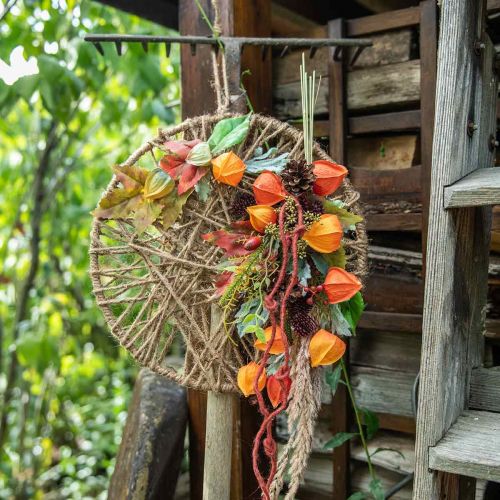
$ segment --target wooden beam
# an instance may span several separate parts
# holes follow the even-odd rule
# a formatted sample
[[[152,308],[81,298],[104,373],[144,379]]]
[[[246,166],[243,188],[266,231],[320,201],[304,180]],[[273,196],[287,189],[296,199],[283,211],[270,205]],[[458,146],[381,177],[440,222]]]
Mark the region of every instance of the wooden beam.
[[[368,214],[366,217],[367,227],[368,231],[401,231],[420,232],[422,227],[422,215],[419,213],[404,213],[400,214]]]
[[[420,110],[410,110],[408,111],[392,112],[380,114],[368,115],[356,117],[349,117],[349,130],[350,134],[363,134],[380,132],[416,130],[420,128],[421,120],[421,114]]]
[[[346,96],[345,57],[338,61],[333,58],[335,48],[331,48],[330,53],[328,71],[328,108],[330,120],[329,141],[329,153],[334,160],[342,164],[346,164],[347,158],[346,138],[347,134],[346,109]],[[350,445],[348,441],[333,450],[333,498],[347,498],[350,488]],[[349,425],[349,400],[345,384],[340,384],[332,401],[332,433],[347,432]],[[333,38],[343,38],[345,34],[345,26],[342,18],[328,22],[328,37]],[[345,359],[348,367],[349,358],[348,353]]]
[[[425,273],[425,266],[427,239],[427,232],[430,196],[432,157],[432,148],[434,129],[435,103],[437,68],[437,50],[438,22],[437,5],[435,0],[425,0],[420,3],[420,31],[419,35],[420,55],[420,81],[421,97],[420,101],[421,111],[421,130],[420,134],[421,160],[421,191],[422,213],[422,242],[424,269]]]
[[[363,312],[359,323],[358,328],[362,329],[377,330],[394,331],[412,333],[420,333],[421,331],[422,316],[419,314],[397,313],[388,313],[368,310]]]

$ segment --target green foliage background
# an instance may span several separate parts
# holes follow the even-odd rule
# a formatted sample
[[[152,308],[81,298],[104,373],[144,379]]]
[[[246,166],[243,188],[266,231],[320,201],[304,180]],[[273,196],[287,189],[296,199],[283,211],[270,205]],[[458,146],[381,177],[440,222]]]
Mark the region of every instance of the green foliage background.
[[[110,166],[122,160],[160,126],[177,120],[178,108],[168,104],[179,100],[179,56],[174,47],[170,59],[165,58],[164,47],[151,47],[147,55],[140,45],[124,47],[124,56],[118,57],[113,45],[106,45],[104,59],[93,46],[82,41],[84,32],[165,33],[165,29],[89,0],[18,1],[0,25],[0,58],[8,64],[11,51],[22,45],[25,58],[36,57],[39,74],[21,78],[10,87],[0,80],[0,388],[0,498],[104,498],[120,439],[136,369],[123,351],[114,344],[94,302],[88,275],[88,249],[91,212],[110,177]]]

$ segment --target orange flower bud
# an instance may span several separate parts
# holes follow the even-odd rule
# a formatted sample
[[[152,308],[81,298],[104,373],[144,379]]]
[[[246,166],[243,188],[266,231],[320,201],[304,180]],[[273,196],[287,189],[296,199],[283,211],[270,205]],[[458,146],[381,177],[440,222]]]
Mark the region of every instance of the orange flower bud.
[[[245,168],[244,162],[234,153],[230,151],[222,154],[212,160],[212,167],[213,175],[216,181],[233,186],[233,187],[239,184],[243,176]]]
[[[269,171],[264,171],[254,180],[253,187],[254,196],[258,204],[271,206],[283,200],[284,200],[286,193],[281,178],[277,175]]]
[[[277,325],[275,335],[273,343],[269,351],[271,355],[272,354],[280,354],[284,352],[284,346],[282,338],[282,334],[281,330]],[[254,344],[256,348],[262,351],[265,351],[269,342],[271,338],[272,330],[272,326],[270,326],[266,328],[265,327],[264,332],[266,342],[262,342],[261,340],[257,339]]]
[[[273,208],[269,206],[265,205],[254,205],[247,208],[250,218],[250,222],[253,228],[258,232],[263,233],[267,225],[271,223],[275,223],[277,219],[277,215]]]
[[[313,161],[313,172],[316,177],[316,179],[313,185],[313,192],[318,195],[323,196],[328,196],[338,189],[338,188],[342,183],[348,172],[345,167],[336,163],[324,160]]]
[[[320,219],[312,224],[309,230],[304,233],[303,238],[313,249],[321,253],[330,253],[339,249],[343,232],[342,226],[337,216],[332,214],[322,214]]]
[[[324,289],[330,303],[334,304],[346,301],[353,297],[362,287],[362,284],[354,274],[350,273],[339,267],[331,267],[329,270],[325,278]]]
[[[313,336],[310,341],[309,348],[309,353],[312,368],[322,365],[329,365],[334,363],[340,359],[344,355],[346,348],[346,344],[337,336],[323,329],[319,329]]]
[[[254,382],[257,376],[258,371],[260,367],[254,362],[250,362],[250,363],[241,367],[238,372],[237,379],[238,385],[243,394],[247,397],[255,393],[254,388]],[[264,369],[258,381],[258,387],[261,392],[266,383],[266,374]]]
[[[274,408],[278,406],[281,400],[282,392],[283,391],[282,384],[284,385],[286,389],[289,389],[291,385],[291,380],[288,376],[281,380],[281,383],[274,375],[270,375],[267,379],[267,383],[266,387],[268,396],[271,403]]]

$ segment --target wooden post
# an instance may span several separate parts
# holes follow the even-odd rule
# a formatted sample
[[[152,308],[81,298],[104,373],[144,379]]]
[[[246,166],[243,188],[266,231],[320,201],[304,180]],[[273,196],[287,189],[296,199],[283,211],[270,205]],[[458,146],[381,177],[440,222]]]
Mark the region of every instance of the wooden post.
[[[348,54],[344,51],[340,54],[340,60],[333,60],[336,48],[332,48],[330,52],[329,73],[329,148],[330,156],[336,161],[342,164],[346,164],[347,158],[346,138],[347,132],[345,60]],[[350,487],[350,447],[348,441],[333,450],[333,499],[347,498]],[[339,384],[332,405],[332,422],[331,429],[333,435],[348,431],[349,401],[345,384]],[[343,38],[345,34],[345,25],[343,19],[336,19],[328,22],[328,35],[332,38]],[[348,349],[344,359],[348,366]]]
[[[252,499],[259,499],[258,486],[253,474],[251,458],[252,442],[261,421],[256,408],[248,403],[246,399],[233,397],[232,401],[233,415],[233,444],[231,473],[231,500]],[[189,46],[183,46],[181,50],[182,112],[183,118],[214,112],[216,107],[216,99],[211,85],[212,75],[210,48],[205,46],[198,46],[194,56]],[[242,79],[250,100],[256,112],[270,113],[272,100],[271,89],[271,57],[269,53],[263,61],[258,47],[245,47],[238,69],[235,65],[228,68],[232,91],[238,91],[241,73],[245,73]],[[271,0],[254,0],[250,9],[247,0],[218,0],[222,33],[229,36],[271,36]],[[190,422],[189,430],[190,444],[189,454],[190,466],[191,500],[201,500],[203,488],[206,420],[207,412],[207,398],[205,393],[189,390],[188,395]],[[184,35],[210,35],[210,31],[201,16],[193,0],[179,0],[179,32]],[[211,0],[199,0],[210,19],[215,19]]]
[[[492,165],[493,154],[488,147],[488,139],[495,129],[496,79],[492,76],[493,46],[484,30],[485,2],[476,0],[449,0],[442,3],[438,56],[435,130],[433,147],[427,252],[427,267],[424,305],[420,391],[418,404],[414,500],[436,500],[442,498],[453,500],[473,499],[473,480],[465,481],[445,473],[437,473],[429,470],[429,448],[436,445],[467,405],[470,371],[481,361],[482,327],[484,320],[483,309],[486,301],[490,220],[490,208],[465,208],[444,210],[444,189],[475,169]]]
[[[437,35],[438,29],[436,0],[425,0],[420,3],[420,37],[419,41],[420,49],[420,89],[421,95],[420,102],[421,112],[420,119],[421,167],[421,187],[422,209],[422,268],[425,277],[425,270],[428,217],[430,197],[430,185],[432,161],[432,146],[434,130],[435,103],[437,68]]]

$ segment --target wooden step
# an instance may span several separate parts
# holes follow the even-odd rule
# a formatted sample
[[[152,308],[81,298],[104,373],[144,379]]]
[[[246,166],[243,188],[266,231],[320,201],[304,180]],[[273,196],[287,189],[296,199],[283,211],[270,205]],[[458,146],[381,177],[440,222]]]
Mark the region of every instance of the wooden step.
[[[445,188],[444,195],[444,204],[445,208],[453,208],[481,206],[500,204],[500,168],[491,167],[493,168],[483,168],[476,170],[453,184]]]
[[[500,367],[495,367],[491,368],[479,368],[472,371],[470,390],[469,408],[480,410],[484,410],[496,412],[500,412]]]
[[[486,411],[469,410],[464,412],[452,426],[442,440],[435,446],[429,448],[429,467],[434,470],[494,481],[500,481],[500,414]]]

